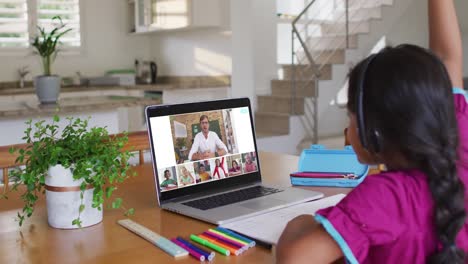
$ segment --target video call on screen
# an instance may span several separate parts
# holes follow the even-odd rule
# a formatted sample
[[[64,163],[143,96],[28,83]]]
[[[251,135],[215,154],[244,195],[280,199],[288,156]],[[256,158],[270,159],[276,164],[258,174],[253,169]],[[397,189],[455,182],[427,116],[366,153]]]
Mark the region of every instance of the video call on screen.
[[[150,118],[155,159],[158,170],[157,175],[160,188],[163,192],[216,180],[247,174],[258,170],[257,157],[248,107],[235,108]]]

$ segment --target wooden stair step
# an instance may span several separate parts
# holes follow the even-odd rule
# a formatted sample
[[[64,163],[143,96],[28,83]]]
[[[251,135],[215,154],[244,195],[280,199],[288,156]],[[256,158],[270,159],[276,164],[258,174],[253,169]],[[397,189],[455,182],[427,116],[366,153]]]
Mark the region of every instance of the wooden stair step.
[[[346,36],[324,36],[322,37],[312,37],[308,39],[308,44],[310,49],[316,51],[327,50],[346,49],[346,42],[347,44]],[[349,38],[349,47],[347,48],[357,48],[358,44],[358,36],[356,35],[350,35]]]
[[[382,16],[382,10],[381,6],[376,6],[374,7],[368,7],[350,8],[348,12],[348,13],[349,22],[359,22],[368,21],[372,19],[380,19]],[[333,13],[333,17],[331,20],[333,21],[346,23],[346,10],[345,8],[341,8],[339,9]]]
[[[311,55],[315,61],[315,63],[322,65],[325,64],[344,64],[345,62],[345,49],[337,49],[339,50],[329,51],[326,50],[322,51],[315,51],[311,52]]]
[[[304,65],[298,65],[285,64],[281,65],[283,72],[283,79],[285,80],[289,80],[293,79],[294,70],[295,71],[299,79],[304,79],[308,80],[314,76],[314,72],[312,66],[303,64]],[[319,80],[331,80],[332,78],[332,65],[330,64],[326,64],[324,65],[319,65],[320,75],[321,73]]]
[[[338,35],[346,35],[346,23],[342,22],[336,22],[332,23],[328,22],[320,25],[321,27],[321,33],[324,35],[328,36],[333,35],[337,36]],[[370,31],[370,23],[368,22],[352,22],[348,24],[349,28],[349,33],[352,34],[369,33]]]
[[[344,8],[346,5],[346,1],[348,1],[348,4],[350,8],[367,8],[380,7],[386,5],[386,6],[393,5],[394,0],[375,0],[371,1],[367,0],[335,0],[335,4],[340,6]]]
[[[304,97],[296,97],[294,100],[294,113],[292,113],[292,108],[293,99],[290,97],[271,95],[265,95],[261,96],[257,96],[258,112],[282,113],[289,114],[300,115],[304,114]]]
[[[292,81],[290,80],[272,80],[271,85],[272,95],[278,96],[291,97],[314,97],[315,93],[315,82],[303,82],[299,81],[295,91],[294,92]]]
[[[277,113],[261,112],[255,112],[255,129],[257,134],[289,134],[290,114]]]

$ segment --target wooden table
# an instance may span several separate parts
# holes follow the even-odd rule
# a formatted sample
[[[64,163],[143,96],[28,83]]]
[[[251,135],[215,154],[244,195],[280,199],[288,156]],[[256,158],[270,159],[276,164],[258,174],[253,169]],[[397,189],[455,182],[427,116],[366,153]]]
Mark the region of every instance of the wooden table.
[[[48,226],[45,199],[40,200],[32,218],[27,220],[21,229],[14,219],[22,204],[19,200],[19,195],[15,194],[10,196],[10,200],[0,200],[0,263],[140,263],[200,263],[189,256],[175,259],[149,243],[118,225],[115,221],[125,218],[120,210],[105,210],[103,222],[97,225],[79,230],[62,230],[54,229]],[[128,180],[118,188],[116,195],[123,198],[125,206],[134,207],[136,211],[133,220],[168,238],[179,236],[187,237],[193,233],[198,234],[214,226],[213,225],[159,209],[156,202],[153,175],[151,164],[145,164],[134,168],[139,176]],[[289,173],[297,169],[298,157],[285,155],[262,152],[260,156],[262,175],[266,183],[284,186],[290,186]],[[274,263],[274,256],[270,250],[258,246],[241,255],[227,257],[216,254],[215,263]],[[324,192],[327,196],[339,193],[347,193],[352,189],[340,188],[307,188]]]

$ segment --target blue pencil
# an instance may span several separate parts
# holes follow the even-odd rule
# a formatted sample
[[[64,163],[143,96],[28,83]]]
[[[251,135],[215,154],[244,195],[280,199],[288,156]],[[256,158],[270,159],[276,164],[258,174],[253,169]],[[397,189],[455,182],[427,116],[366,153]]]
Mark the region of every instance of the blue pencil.
[[[250,247],[254,247],[256,243],[256,242],[252,240],[240,235],[229,230],[221,227],[216,227],[218,228],[214,228],[217,230],[228,235],[246,242],[247,244],[248,242]]]
[[[207,260],[211,261],[214,257],[214,252],[208,252],[194,245],[181,237],[177,237],[176,240],[177,240],[185,245],[190,248],[205,256]]]
[[[215,253],[213,252],[208,252],[194,245],[181,237],[177,237],[176,239],[188,247],[192,249],[205,256],[208,261],[212,261],[215,255]]]

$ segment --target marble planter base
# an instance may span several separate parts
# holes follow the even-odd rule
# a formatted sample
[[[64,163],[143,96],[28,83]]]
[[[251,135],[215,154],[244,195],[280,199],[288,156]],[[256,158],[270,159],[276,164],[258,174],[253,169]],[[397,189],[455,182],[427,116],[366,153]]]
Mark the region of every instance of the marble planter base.
[[[79,226],[72,225],[72,221],[78,217],[79,213],[79,207],[81,201],[79,187],[82,181],[76,181],[73,179],[73,175],[70,169],[66,169],[60,165],[49,167],[48,175],[46,178],[46,200],[48,216],[48,222],[51,227],[62,229],[75,229]],[[92,201],[93,189],[87,189],[84,194],[83,202],[85,206],[85,210],[81,214],[80,219],[82,222],[82,227],[91,226],[101,222],[103,217],[103,211],[92,207]]]

